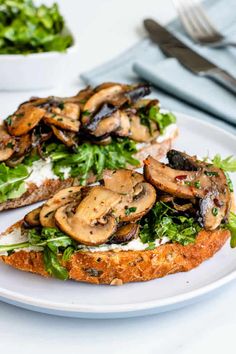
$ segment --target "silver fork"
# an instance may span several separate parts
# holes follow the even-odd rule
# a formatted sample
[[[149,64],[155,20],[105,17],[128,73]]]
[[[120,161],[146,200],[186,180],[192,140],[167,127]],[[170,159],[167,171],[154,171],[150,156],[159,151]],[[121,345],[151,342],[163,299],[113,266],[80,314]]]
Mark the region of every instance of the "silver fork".
[[[194,0],[173,0],[173,2],[179,15],[181,21],[187,33],[194,41],[203,45],[209,46],[216,47],[236,46],[236,42],[230,41],[217,30],[208,17],[204,10],[202,6]]]

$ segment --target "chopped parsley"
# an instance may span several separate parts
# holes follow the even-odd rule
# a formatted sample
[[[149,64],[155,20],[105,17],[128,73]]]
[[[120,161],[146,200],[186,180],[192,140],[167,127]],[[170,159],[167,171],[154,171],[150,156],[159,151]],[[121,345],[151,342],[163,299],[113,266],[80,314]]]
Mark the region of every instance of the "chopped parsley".
[[[217,216],[218,214],[218,208],[214,207],[213,206],[212,211],[213,216]]]
[[[127,216],[131,214],[132,213],[133,213],[138,209],[135,207],[130,207],[125,210],[125,215],[127,215]]]

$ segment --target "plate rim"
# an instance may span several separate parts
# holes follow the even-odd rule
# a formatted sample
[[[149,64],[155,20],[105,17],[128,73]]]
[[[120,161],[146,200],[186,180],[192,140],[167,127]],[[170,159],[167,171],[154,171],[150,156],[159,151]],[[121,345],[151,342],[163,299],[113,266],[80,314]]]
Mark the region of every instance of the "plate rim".
[[[59,303],[55,305],[53,302],[44,300],[36,299],[30,296],[24,295],[19,295],[17,292],[8,290],[0,287],[0,295],[1,301],[17,304],[15,306],[29,308],[35,311],[42,312],[51,311],[51,313],[57,314],[64,313],[70,315],[70,314],[79,315],[100,315],[116,315],[124,313],[128,314],[131,313],[137,313],[147,311],[153,309],[163,309],[180,304],[187,303],[192,300],[208,294],[211,292],[236,279],[236,269],[206,285],[185,293],[161,299],[141,302],[133,304],[105,305],[101,306],[95,305],[84,305]],[[196,123],[199,123],[207,127],[213,127],[218,133],[222,133],[227,136],[236,141],[236,136],[232,133],[219,126],[213,124],[213,122],[205,121],[199,118],[194,117],[189,114],[173,111],[176,116],[178,122],[178,117],[185,118]]]

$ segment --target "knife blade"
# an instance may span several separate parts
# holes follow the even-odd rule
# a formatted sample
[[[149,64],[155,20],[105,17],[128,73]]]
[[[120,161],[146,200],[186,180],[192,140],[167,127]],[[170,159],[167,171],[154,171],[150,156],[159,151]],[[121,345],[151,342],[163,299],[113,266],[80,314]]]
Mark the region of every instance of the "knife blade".
[[[144,20],[144,25],[148,33],[151,40],[158,45],[165,55],[176,58],[181,64],[189,70],[198,75],[207,77],[213,80],[222,86],[223,86],[235,94],[236,94],[236,79],[232,76],[226,71],[217,66],[194,51],[186,45],[171,33],[162,26],[155,21],[151,19]]]

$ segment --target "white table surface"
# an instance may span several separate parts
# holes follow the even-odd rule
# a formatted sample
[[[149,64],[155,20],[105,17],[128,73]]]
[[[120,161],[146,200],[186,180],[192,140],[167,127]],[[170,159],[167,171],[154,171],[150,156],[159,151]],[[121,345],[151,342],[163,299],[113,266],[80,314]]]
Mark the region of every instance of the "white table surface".
[[[145,353],[178,354],[235,353],[236,310],[234,306],[236,295],[236,281],[216,292],[211,294],[209,299],[187,307],[183,309],[159,315],[131,319],[109,320],[87,320],[56,317],[27,311],[0,302],[0,353],[18,354],[57,353],[112,353]],[[113,57],[138,40],[143,34],[140,24],[142,19],[147,16],[154,16],[160,21],[164,23],[171,19],[175,14],[170,0],[68,0],[57,0],[60,4],[63,12],[70,23],[70,26],[79,38],[80,52],[78,59],[72,67],[68,68],[68,78],[74,78],[62,87],[47,91],[34,92],[33,95],[56,94],[73,94],[79,87],[78,74],[95,66]],[[14,109],[18,103],[32,95],[32,92],[10,93],[0,92],[0,116],[3,117]],[[43,1],[49,3],[53,1]]]

